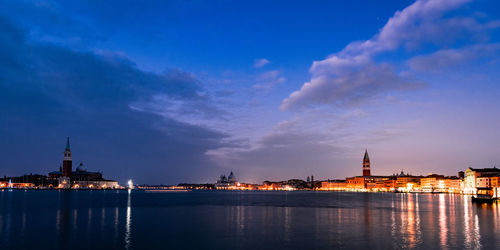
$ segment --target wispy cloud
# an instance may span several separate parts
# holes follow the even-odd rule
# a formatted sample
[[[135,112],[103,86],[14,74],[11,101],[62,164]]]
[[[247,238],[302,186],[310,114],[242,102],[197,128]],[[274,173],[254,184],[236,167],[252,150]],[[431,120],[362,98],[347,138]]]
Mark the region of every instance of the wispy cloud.
[[[256,79],[257,83],[253,85],[253,88],[263,90],[268,90],[272,89],[275,85],[286,82],[286,79],[279,70],[270,70],[272,71],[267,71],[263,73],[257,75]]]
[[[270,63],[270,61],[268,59],[264,58],[259,58],[261,59],[256,59],[253,64],[254,68],[260,68]]]
[[[456,66],[461,65],[475,61],[478,59],[488,57],[494,57],[496,58],[500,49],[500,44],[496,43],[492,44],[480,44],[454,49],[443,49],[430,54],[415,56],[408,61],[409,66],[413,70],[425,72],[438,72]]]

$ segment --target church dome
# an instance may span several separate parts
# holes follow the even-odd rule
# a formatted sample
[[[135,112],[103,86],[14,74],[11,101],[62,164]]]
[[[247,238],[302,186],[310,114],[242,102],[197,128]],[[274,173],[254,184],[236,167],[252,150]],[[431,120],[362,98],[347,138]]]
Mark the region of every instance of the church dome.
[[[82,162],[81,162],[77,168],[76,170],[80,172],[85,172],[86,170]]]

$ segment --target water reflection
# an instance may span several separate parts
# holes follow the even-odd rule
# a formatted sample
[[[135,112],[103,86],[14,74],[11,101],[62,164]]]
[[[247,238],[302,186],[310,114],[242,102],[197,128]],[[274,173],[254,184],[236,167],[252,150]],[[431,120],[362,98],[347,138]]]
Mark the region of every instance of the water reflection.
[[[26,226],[27,215],[25,211],[25,209],[22,214],[21,225],[22,225],[21,228],[21,234],[23,235],[25,234]]]
[[[479,249],[481,248],[480,233],[479,223],[478,216],[479,215],[475,214],[474,219],[474,239],[475,245],[474,249]]]
[[[115,242],[118,237],[118,233],[119,217],[119,207],[116,207],[115,210],[114,227],[114,236]]]
[[[417,231],[420,231],[419,226],[416,222],[416,217],[418,217],[418,212],[416,212],[414,199],[414,195],[412,194],[407,194],[407,208],[408,218],[407,223],[408,245],[411,249],[415,247],[417,243],[417,239],[418,235]]]
[[[289,244],[291,239],[291,220],[292,216],[291,209],[290,207],[285,207],[285,209],[284,214],[285,212],[284,219],[284,240],[286,244]]]
[[[88,221],[87,226],[87,228],[89,234],[91,229],[92,215],[92,209],[90,206],[88,209],[87,217],[88,215],[87,223]]]
[[[106,210],[103,206],[103,208],[101,208],[101,231],[104,231],[105,224],[106,214]]]
[[[125,234],[125,247],[126,249],[130,249],[131,247],[131,191],[129,188],[128,192],[127,201],[126,217]]]
[[[393,244],[392,247],[393,249],[397,249],[397,242],[398,238],[396,233],[397,229],[396,220],[396,213],[395,198],[394,196],[391,202],[391,235]]]
[[[73,209],[73,230],[77,230],[78,215],[78,211],[77,209]]]
[[[465,238],[464,247],[470,249],[481,249],[479,230],[479,226],[477,218],[477,214],[475,214],[474,208],[473,208],[469,197],[465,196],[463,197],[464,217],[463,221],[464,227],[464,234]]]
[[[122,192],[115,194],[100,192],[47,192],[31,193],[31,197],[43,197],[36,200],[30,200],[26,193],[15,192],[0,192],[0,245],[2,249],[26,248],[31,249],[41,242],[46,242],[47,248],[60,249],[91,248],[111,249],[154,248],[211,248],[258,248],[263,245],[273,248],[316,248],[397,249],[406,248],[493,249],[500,244],[500,238],[496,235],[500,227],[500,208],[497,204],[489,205],[478,205],[471,203],[470,198],[465,196],[442,194],[378,194],[326,193],[304,194],[297,198],[296,193],[289,193],[286,202],[279,195],[255,194],[257,201],[252,197],[245,197],[246,193],[224,197],[220,193],[214,192],[191,197],[187,194],[155,195],[153,206],[151,197],[141,193]],[[203,200],[204,195],[211,195],[216,198]],[[134,221],[132,221],[132,209],[134,209]]]
[[[364,223],[363,221],[366,235],[372,235],[370,234],[371,226],[371,206],[372,202],[371,198],[372,196],[368,194],[364,196],[364,219]]]
[[[70,220],[71,203],[71,199],[72,191],[59,191],[59,206],[57,212],[56,227],[58,231],[59,237],[59,249],[69,249],[70,237],[70,225],[69,218]]]
[[[445,198],[445,194],[439,194],[439,218],[440,238],[440,242],[441,248],[447,248],[447,232],[448,234],[447,219],[446,209]]]

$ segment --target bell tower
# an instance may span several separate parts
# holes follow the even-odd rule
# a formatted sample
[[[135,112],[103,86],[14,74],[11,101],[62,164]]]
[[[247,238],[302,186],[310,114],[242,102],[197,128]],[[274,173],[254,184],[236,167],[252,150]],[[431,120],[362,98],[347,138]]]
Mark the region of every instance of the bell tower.
[[[365,150],[365,152],[362,167],[363,165],[363,176],[369,176],[371,175],[370,170],[370,161],[367,150]]]
[[[67,141],[66,146],[64,153],[63,161],[62,174],[63,177],[67,177],[71,176],[72,172],[72,156],[70,146],[69,137],[67,137]]]

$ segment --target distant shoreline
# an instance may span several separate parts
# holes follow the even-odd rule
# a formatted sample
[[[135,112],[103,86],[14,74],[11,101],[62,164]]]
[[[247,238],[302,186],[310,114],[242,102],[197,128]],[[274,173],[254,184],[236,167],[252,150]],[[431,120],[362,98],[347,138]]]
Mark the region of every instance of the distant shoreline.
[[[372,194],[379,193],[407,194],[427,194],[431,195],[436,194],[462,195],[467,196],[473,196],[470,194],[453,193],[443,192],[400,192],[368,191],[364,192],[356,191],[330,190],[229,190],[207,189],[177,189],[170,190],[154,189],[132,189],[132,191],[137,192],[165,193],[172,192],[204,191],[213,192],[257,192],[261,193],[270,192],[307,192],[330,193],[368,193]],[[49,188],[45,189],[35,188],[0,188],[0,192],[7,191],[127,191],[130,189],[53,189]]]

